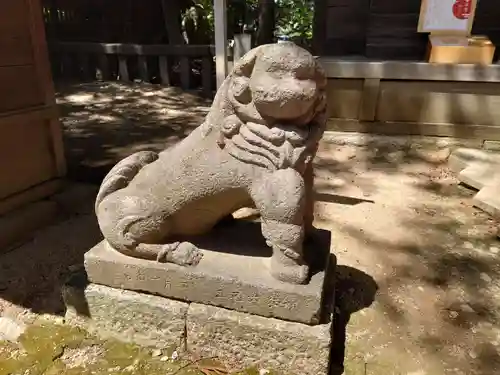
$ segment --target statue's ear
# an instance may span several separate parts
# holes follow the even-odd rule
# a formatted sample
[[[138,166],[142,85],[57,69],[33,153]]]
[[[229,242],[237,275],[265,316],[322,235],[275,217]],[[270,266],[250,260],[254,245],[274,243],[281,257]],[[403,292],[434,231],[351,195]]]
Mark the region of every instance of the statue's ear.
[[[319,89],[325,89],[327,85],[327,79],[325,71],[321,65],[316,60],[315,79],[315,80]]]
[[[233,71],[236,75],[250,77],[257,58],[260,54],[262,50],[265,45],[261,45],[252,49],[243,56],[234,66]]]

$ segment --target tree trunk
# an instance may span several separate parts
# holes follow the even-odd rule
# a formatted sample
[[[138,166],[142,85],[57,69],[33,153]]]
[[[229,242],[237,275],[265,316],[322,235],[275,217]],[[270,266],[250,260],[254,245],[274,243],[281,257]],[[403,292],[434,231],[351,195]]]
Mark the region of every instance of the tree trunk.
[[[256,35],[256,44],[260,45],[274,42],[275,18],[275,4],[274,0],[259,0],[259,10],[258,29]]]
[[[161,0],[162,5],[163,15],[165,26],[168,36],[169,44],[185,44],[184,38],[182,34],[182,30],[180,16],[180,7],[179,0]]]

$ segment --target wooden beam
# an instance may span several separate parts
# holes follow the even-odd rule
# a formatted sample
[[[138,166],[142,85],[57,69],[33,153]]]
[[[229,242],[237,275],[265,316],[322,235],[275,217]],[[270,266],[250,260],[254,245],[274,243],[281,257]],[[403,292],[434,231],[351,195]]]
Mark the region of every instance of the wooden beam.
[[[10,211],[12,211],[24,205],[32,203],[41,200],[54,194],[61,190],[63,186],[63,179],[52,179],[15,194],[7,197],[0,200],[0,215],[3,215]]]
[[[50,51],[58,53],[62,52],[116,55],[133,56],[201,56],[212,55],[215,51],[214,45],[146,45],[132,44],[110,43],[91,43],[69,42],[54,42],[49,45]]]
[[[0,114],[0,129],[4,126],[14,123],[33,122],[37,120],[49,120],[52,118],[58,118],[58,111],[56,107],[51,105],[44,105],[46,106],[33,107],[28,110],[24,109],[15,111],[4,112]]]
[[[216,67],[216,71],[217,89],[221,86],[228,73],[227,38],[227,0],[214,0],[214,9],[215,31],[215,45]]]
[[[361,121],[353,119],[347,119],[329,118],[327,124],[327,131],[353,132],[366,133],[389,135],[397,135],[406,136],[410,135],[419,136],[431,136],[448,137],[466,139],[491,140],[500,140],[500,127],[495,126],[468,124],[448,124],[426,123],[404,122],[399,122]]]
[[[500,64],[493,64],[485,66],[470,64],[442,64],[422,62],[382,61],[362,61],[343,59],[336,59],[325,57],[319,57],[318,60],[325,70],[328,78],[368,79],[391,80],[419,80],[442,81],[483,82],[500,82]]]

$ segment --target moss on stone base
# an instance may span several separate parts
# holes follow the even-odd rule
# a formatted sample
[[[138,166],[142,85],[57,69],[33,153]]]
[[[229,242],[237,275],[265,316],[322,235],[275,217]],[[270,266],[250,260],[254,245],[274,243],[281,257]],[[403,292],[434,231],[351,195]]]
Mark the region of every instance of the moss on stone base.
[[[224,372],[216,372],[217,368],[224,369],[216,360],[208,359],[196,362],[182,359],[172,360],[173,347],[160,351],[125,343],[113,339],[102,340],[90,334],[82,328],[49,322],[45,322],[30,325],[19,339],[19,345],[4,341],[0,341],[0,375],[120,375],[129,373],[135,375],[180,375],[223,374]],[[259,371],[255,369],[249,369],[237,375],[258,375]]]

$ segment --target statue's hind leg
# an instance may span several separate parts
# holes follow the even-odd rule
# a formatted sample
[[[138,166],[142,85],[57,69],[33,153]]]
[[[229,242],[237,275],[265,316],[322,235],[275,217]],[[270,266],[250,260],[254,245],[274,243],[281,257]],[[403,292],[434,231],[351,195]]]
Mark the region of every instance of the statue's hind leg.
[[[271,259],[271,274],[279,280],[298,284],[302,284],[308,279],[309,268],[305,263],[303,257],[304,224],[305,188],[302,176],[296,171],[292,169],[286,169],[266,174],[252,185],[250,193],[261,215],[262,225],[262,232],[268,244],[273,250],[273,255]]]
[[[117,205],[110,201],[116,197],[110,196],[104,200],[99,208],[98,215],[98,219],[101,230],[106,240],[112,248],[128,256],[166,263],[167,262],[185,266],[198,264],[202,257],[201,251],[193,244],[186,242],[174,242],[168,243],[168,238],[170,234],[171,230],[170,218],[146,214],[142,215],[126,215],[121,217],[113,215],[114,210],[106,209],[107,203],[112,207]]]

